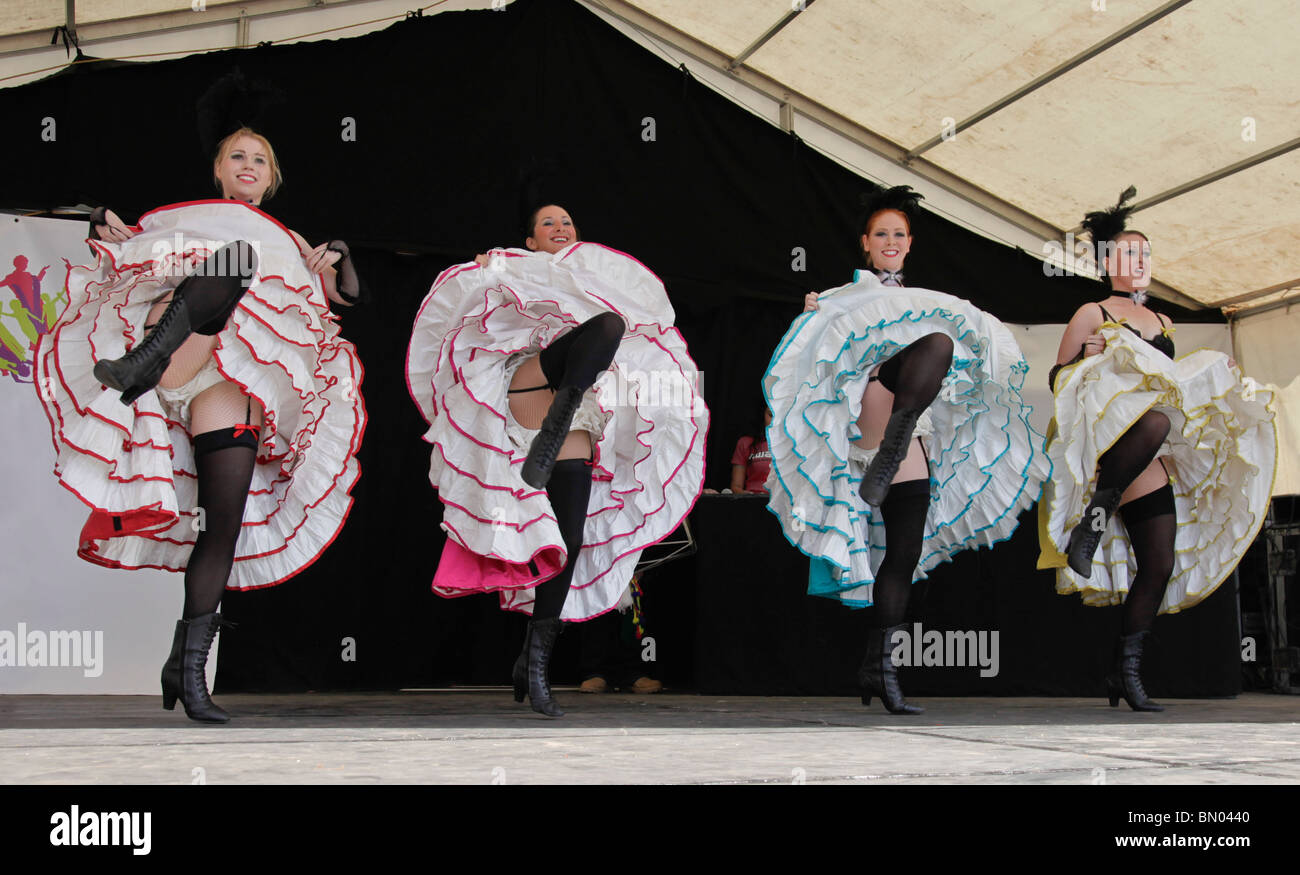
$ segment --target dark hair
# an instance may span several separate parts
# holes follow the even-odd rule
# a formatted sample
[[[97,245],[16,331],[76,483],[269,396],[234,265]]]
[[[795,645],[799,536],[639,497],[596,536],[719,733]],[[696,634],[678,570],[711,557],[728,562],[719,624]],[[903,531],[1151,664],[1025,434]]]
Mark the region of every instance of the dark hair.
[[[905,184],[864,194],[860,198],[863,210],[859,226],[860,230],[855,240],[855,246],[862,251],[864,260],[868,259],[864,248],[861,244],[861,237],[868,234],[872,222],[877,215],[886,211],[897,211],[903,216],[910,236],[911,227],[919,202],[924,197]]]
[[[1115,206],[1105,210],[1093,211],[1086,214],[1082,222],[1082,228],[1089,233],[1092,239],[1094,256],[1099,277],[1108,288],[1113,288],[1110,275],[1104,271],[1103,263],[1106,249],[1117,241],[1120,236],[1127,233],[1139,236],[1149,244],[1150,240],[1144,232],[1126,228],[1127,219],[1135,207],[1126,203],[1136,196],[1136,188],[1131,184],[1120,196]]]
[[[536,225],[538,214],[547,206],[558,206],[563,210],[564,208],[551,200],[537,205],[527,212],[527,218],[522,229],[523,233],[525,239],[532,237]],[[575,241],[580,242],[582,238],[581,233],[574,220],[573,224],[574,236]],[[572,222],[572,216],[570,218]]]

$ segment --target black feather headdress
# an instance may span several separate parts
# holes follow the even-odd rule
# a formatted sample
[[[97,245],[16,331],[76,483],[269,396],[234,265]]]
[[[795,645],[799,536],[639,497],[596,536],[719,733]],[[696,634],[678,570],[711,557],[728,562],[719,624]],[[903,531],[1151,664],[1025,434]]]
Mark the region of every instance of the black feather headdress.
[[[273,108],[287,101],[287,95],[266,81],[249,81],[237,66],[230,72],[217,79],[196,102],[197,125],[201,148],[207,160],[215,159],[217,146],[224,138],[243,127],[249,127],[263,134]]]
[[[871,216],[882,210],[895,210],[901,213],[907,218],[909,226],[915,218],[919,203],[924,197],[907,185],[900,185],[863,194],[860,199],[863,210],[860,225],[864,233]]]
[[[1122,192],[1115,206],[1105,210],[1088,212],[1082,222],[1082,228],[1089,233],[1092,239],[1095,257],[1099,273],[1104,255],[1103,249],[1104,245],[1114,240],[1125,231],[1128,218],[1134,207],[1127,203],[1136,196],[1136,187],[1131,185]]]

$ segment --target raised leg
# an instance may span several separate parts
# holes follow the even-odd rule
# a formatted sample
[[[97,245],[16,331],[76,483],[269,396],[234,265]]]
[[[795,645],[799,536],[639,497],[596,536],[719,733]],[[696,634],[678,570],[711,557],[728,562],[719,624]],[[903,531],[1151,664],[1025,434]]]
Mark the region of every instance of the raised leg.
[[[236,241],[222,247],[197,266],[175,289],[170,301],[142,340],[123,356],[115,360],[101,360],[94,366],[94,376],[104,385],[122,392],[121,403],[128,404],[157,385],[167,370],[172,356],[192,333],[209,336],[219,333],[252,281],[257,269],[257,257],[251,245],[244,241]]]
[[[1148,411],[1127,430],[1099,460],[1096,491],[1080,522],[1071,533],[1066,552],[1070,566],[1076,573],[1086,577],[1091,575],[1093,557],[1106,528],[1130,485],[1151,466],[1170,429],[1170,422],[1166,415],[1157,411]]]
[[[587,389],[593,385],[600,373],[610,367],[626,328],[622,318],[612,313],[604,313],[589,320],[556,341],[539,354],[539,365],[555,394],[522,468],[521,475],[525,482],[537,488],[544,488],[569,433],[569,427]]]
[[[882,365],[879,372],[879,380],[894,396],[890,414],[877,453],[862,480],[859,493],[865,502],[873,506],[881,505],[910,447],[913,430],[920,415],[935,400],[951,365],[954,349],[952,339],[945,334],[932,333],[913,342]]]

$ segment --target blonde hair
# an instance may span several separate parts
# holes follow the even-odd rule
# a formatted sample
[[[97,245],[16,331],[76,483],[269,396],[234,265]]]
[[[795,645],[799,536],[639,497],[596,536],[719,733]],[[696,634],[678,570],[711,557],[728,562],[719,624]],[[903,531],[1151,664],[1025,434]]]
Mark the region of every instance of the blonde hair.
[[[265,148],[272,175],[270,184],[266,192],[263,196],[263,200],[271,198],[283,182],[283,176],[273,148],[268,140],[260,134],[247,127],[242,127],[225,137],[218,145],[214,162],[214,183],[219,193],[222,191],[220,180],[216,169],[227,154],[236,140],[245,136],[255,139]]]

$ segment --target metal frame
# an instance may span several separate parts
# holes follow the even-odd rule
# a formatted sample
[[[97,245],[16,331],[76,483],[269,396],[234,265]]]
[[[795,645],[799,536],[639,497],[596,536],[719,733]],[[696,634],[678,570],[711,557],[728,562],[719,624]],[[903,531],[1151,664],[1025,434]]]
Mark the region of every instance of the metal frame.
[[[901,167],[955,196],[1045,242],[1063,240],[1066,231],[921,157],[908,158],[909,150],[815,100],[756,70],[637,7],[627,0],[581,0],[587,7],[603,12],[626,26],[670,47],[675,51],[790,109],[782,112],[794,113]],[[1153,278],[1148,291],[1154,296],[1194,310],[1208,309],[1206,305]],[[1181,5],[1190,0],[1174,0],[1174,4]]]
[[[1295,573],[1293,554],[1289,574],[1285,559],[1286,553],[1284,537],[1300,535],[1300,520],[1281,524],[1273,522],[1273,510],[1271,506],[1264,530],[1267,552],[1268,576],[1263,590],[1265,597],[1264,614],[1265,630],[1270,657],[1270,674],[1274,691],[1286,694],[1300,694],[1300,686],[1292,682],[1293,672],[1289,667],[1279,668],[1280,663],[1288,666],[1295,659],[1297,648],[1290,645],[1288,637],[1286,588],[1287,578]]]
[[[803,4],[793,8],[745,49],[728,65],[728,70],[733,70],[740,65],[751,55],[783,29],[800,14],[806,11],[816,0],[806,0]]]
[[[651,545],[646,550],[656,547],[671,547],[675,549],[665,555],[651,559],[640,558],[635,566],[634,575],[639,577],[648,571],[661,566],[673,560],[685,558],[698,552],[698,546],[690,526],[689,518],[683,518],[680,528],[684,536],[680,539],[674,540],[670,537]]]
[[[1246,317],[1258,315],[1280,308],[1288,308],[1300,303],[1300,296],[1295,296],[1250,308],[1245,308],[1231,312],[1228,316],[1229,322],[1233,323]]]
[[[375,0],[207,0],[207,8],[203,11],[183,9],[81,24],[75,24],[75,0],[66,0],[67,10],[65,26],[83,48],[93,43],[150,34],[198,28],[227,23],[239,26],[242,21],[284,14],[370,3]],[[12,56],[48,50],[50,46],[49,27],[15,34],[0,35],[0,56]],[[420,5],[420,0],[413,0],[412,5]],[[245,40],[247,28],[245,23],[244,28]]]

